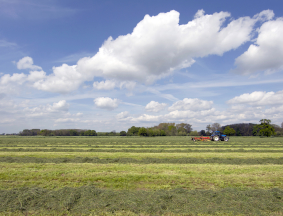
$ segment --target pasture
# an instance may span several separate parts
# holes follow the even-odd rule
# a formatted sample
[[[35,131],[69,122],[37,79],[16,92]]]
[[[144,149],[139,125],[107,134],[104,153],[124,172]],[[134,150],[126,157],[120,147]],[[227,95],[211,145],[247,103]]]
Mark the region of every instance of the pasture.
[[[2,136],[0,140],[0,214],[5,215],[39,214],[62,215],[187,215],[283,215],[283,138],[231,137],[230,142],[192,142],[189,137],[154,137],[150,138],[138,137],[15,137]]]

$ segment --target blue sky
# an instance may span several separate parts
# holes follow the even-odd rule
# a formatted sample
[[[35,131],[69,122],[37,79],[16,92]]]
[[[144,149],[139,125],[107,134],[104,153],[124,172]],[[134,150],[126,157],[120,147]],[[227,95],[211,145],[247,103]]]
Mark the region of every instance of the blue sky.
[[[149,127],[162,122],[191,123],[194,130],[205,129],[206,125],[217,122],[223,125],[246,122],[256,123],[263,118],[271,119],[273,123],[280,125],[283,120],[283,20],[282,1],[158,1],[84,1],[70,0],[62,1],[48,0],[44,1],[26,0],[0,0],[0,133],[18,132],[24,129],[41,128],[54,129],[71,128],[94,129],[98,131],[126,130],[133,125]]]

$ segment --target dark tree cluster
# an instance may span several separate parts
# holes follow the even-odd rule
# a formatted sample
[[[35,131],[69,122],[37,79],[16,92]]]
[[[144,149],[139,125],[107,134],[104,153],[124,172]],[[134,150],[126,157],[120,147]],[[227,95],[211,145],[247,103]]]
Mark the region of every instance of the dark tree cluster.
[[[53,130],[43,129],[45,130],[35,129],[30,130],[26,129],[21,132],[20,133],[21,136],[34,136],[38,135],[47,136],[97,136],[97,134],[95,130],[89,130],[73,129],[69,129]]]
[[[30,129],[25,129],[18,134],[21,136],[35,136],[40,134],[40,129],[34,129],[28,130]]]
[[[273,135],[275,135],[275,131],[274,126],[271,125],[271,120],[267,119],[261,119],[260,122],[260,124],[254,126],[253,135],[257,135],[269,137]]]
[[[230,136],[231,135],[240,136],[254,136],[253,132],[254,126],[257,124],[249,123],[238,123],[240,124],[235,124],[227,125],[220,128],[223,130],[224,133],[224,131],[228,126],[229,128],[229,132],[231,132]],[[233,129],[234,131],[230,130]]]
[[[185,123],[176,124],[174,123],[160,123],[159,125],[152,127],[147,128],[143,127],[137,127],[133,126],[130,128],[128,130],[126,134],[128,136],[147,136],[151,137],[156,136],[185,136],[192,132],[192,125]]]

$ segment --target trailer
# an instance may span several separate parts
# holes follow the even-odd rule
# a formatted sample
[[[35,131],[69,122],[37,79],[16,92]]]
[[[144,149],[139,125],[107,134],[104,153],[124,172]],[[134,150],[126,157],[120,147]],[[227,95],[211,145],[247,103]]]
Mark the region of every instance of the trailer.
[[[213,132],[211,136],[207,137],[202,136],[200,137],[192,137],[192,139],[190,140],[195,141],[228,141],[229,139],[230,138],[226,135],[225,135],[219,131],[214,131],[216,132]]]
[[[200,136],[202,137],[192,137],[192,139],[190,140],[195,141],[211,141],[211,138],[210,137],[206,137]]]

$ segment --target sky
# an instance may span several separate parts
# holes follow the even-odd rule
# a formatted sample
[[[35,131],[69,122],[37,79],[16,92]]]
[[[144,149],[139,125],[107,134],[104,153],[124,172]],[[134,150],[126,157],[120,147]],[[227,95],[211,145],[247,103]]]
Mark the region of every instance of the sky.
[[[262,1],[188,0],[145,0],[141,1],[127,0],[105,0],[101,1],[91,0],[41,0],[0,0],[0,133],[16,133],[25,129],[91,129],[99,132],[127,130],[130,126],[151,127],[163,122],[188,123],[192,125],[193,130],[204,130],[208,124],[219,122],[222,126],[237,123],[258,123],[260,119],[269,119],[275,124],[281,125],[283,118],[283,3],[279,0]]]

